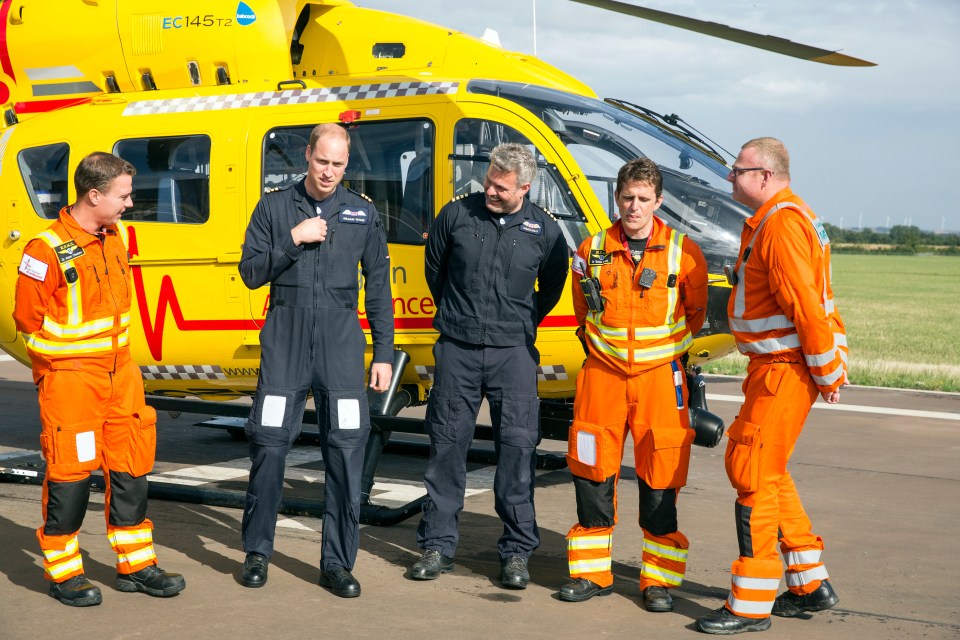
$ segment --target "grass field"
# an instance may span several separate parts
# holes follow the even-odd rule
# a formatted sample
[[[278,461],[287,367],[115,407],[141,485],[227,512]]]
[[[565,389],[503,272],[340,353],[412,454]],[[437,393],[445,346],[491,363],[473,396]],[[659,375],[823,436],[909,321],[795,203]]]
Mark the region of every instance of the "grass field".
[[[850,379],[853,384],[960,392],[960,258],[940,256],[894,256],[840,254],[832,256],[834,297],[845,323],[850,351]],[[735,354],[706,365],[703,370],[710,373],[741,374],[745,372],[746,357]]]

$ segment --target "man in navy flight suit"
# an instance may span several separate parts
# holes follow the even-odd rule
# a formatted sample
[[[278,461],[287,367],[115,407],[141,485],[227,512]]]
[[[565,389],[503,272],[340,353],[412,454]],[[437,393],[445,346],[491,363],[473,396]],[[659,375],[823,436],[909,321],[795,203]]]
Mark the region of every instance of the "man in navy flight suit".
[[[457,199],[442,208],[430,230],[425,253],[426,279],[438,309],[433,325],[441,334],[434,347],[435,378],[428,405],[426,426],[431,442],[431,453],[424,480],[428,495],[416,536],[424,555],[411,567],[410,578],[429,581],[454,569],[453,559],[459,539],[458,519],[464,503],[467,452],[470,446],[482,397],[489,401],[497,461],[495,480],[495,508],[505,527],[497,545],[501,562],[500,582],[506,588],[525,589],[529,580],[527,560],[540,543],[534,508],[534,474],[540,431],[536,368],[540,357],[534,345],[537,327],[561,297],[569,265],[569,252],[556,219],[525,198],[538,167],[531,152],[521,144],[507,143],[492,149],[483,192]]]
[[[360,585],[351,573],[358,550],[361,481],[364,451],[371,425],[364,384],[363,356],[366,344],[357,315],[359,288],[356,265],[360,264],[365,284],[365,307],[373,339],[373,359],[369,386],[377,391],[387,390],[392,376],[393,322],[387,243],[379,215],[370,200],[340,186],[348,161],[350,137],[346,130],[335,123],[314,127],[306,153],[308,173],[298,184],[263,195],[247,227],[239,269],[243,281],[251,290],[270,283],[270,308],[260,335],[261,356],[259,380],[246,428],[252,464],[242,524],[243,547],[246,555],[240,582],[249,588],[265,585],[283,484],[285,457],[300,431],[307,394],[311,389],[317,409],[325,475],[320,584],[342,598],[360,596]]]

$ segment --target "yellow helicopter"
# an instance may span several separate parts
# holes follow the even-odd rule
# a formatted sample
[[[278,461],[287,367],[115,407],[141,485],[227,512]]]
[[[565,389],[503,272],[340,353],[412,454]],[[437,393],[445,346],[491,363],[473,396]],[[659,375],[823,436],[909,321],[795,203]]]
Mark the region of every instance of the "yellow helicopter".
[[[251,394],[257,384],[260,329],[268,307],[268,288],[247,291],[236,272],[243,235],[251,210],[265,190],[295,182],[307,171],[303,154],[312,126],[325,121],[348,125],[353,147],[344,183],[371,198],[385,219],[390,247],[397,348],[408,352],[411,362],[399,380],[412,404],[424,402],[431,381],[434,305],[423,275],[423,244],[435,212],[453,197],[481,189],[489,149],[502,142],[520,142],[533,148],[540,167],[529,197],[557,217],[572,252],[583,239],[607,226],[616,214],[613,195],[617,170],[628,159],[646,154],[663,168],[665,200],[660,215],[699,243],[709,261],[712,281],[708,319],[690,354],[694,364],[724,355],[734,348],[726,322],[727,287],[722,266],[735,260],[745,210],[728,196],[727,167],[718,153],[676,120],[621,100],[600,100],[587,85],[531,56],[505,50],[481,39],[403,16],[363,8],[345,0],[4,0],[0,5],[0,214],[4,227],[0,256],[0,348],[26,364],[26,348],[11,319],[13,289],[23,248],[74,196],[71,176],[80,159],[94,150],[110,150],[136,165],[134,207],[126,212],[136,304],[130,342],[150,395],[224,400]],[[543,398],[572,398],[582,358],[570,299],[563,300],[539,329],[540,391]],[[870,64],[848,56],[618,2],[573,0],[830,64]]]

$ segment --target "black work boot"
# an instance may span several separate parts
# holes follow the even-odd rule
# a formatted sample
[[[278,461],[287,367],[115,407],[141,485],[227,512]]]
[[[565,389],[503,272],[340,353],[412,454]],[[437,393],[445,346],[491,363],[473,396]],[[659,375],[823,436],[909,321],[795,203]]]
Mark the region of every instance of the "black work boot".
[[[578,602],[585,601],[595,596],[605,596],[612,593],[612,586],[601,587],[595,583],[585,578],[576,578],[561,587],[558,593],[559,600],[571,602]]]
[[[330,589],[334,595],[344,598],[351,598],[360,596],[361,592],[361,585],[352,574],[350,571],[342,567],[336,567],[327,571],[321,571],[319,582],[320,586]]]
[[[804,595],[798,595],[789,591],[777,596],[771,614],[781,617],[794,617],[806,612],[815,612],[832,608],[839,602],[839,598],[830,584],[829,580],[822,580],[820,585],[815,591]]]
[[[80,574],[61,582],[50,582],[48,594],[62,603],[69,606],[81,607],[97,605],[102,602],[101,590],[90,582],[84,575]]]
[[[243,586],[250,588],[259,588],[266,584],[268,576],[269,559],[264,556],[256,553],[250,553],[246,555],[240,577],[240,581]]]
[[[448,573],[454,571],[454,563],[453,559],[442,554],[440,551],[428,549],[424,551],[423,555],[417,562],[413,564],[410,570],[410,577],[415,580],[433,580],[439,577],[440,573]]]
[[[669,612],[673,611],[673,600],[667,589],[661,586],[650,586],[643,590],[643,598],[645,609],[651,612]]]
[[[725,607],[721,608],[706,616],[701,617],[696,620],[696,629],[702,632],[717,635],[730,635],[744,632],[761,631],[769,629],[771,625],[770,617],[758,618],[752,618],[735,615]]]
[[[182,575],[173,573],[167,573],[155,565],[150,565],[134,573],[126,574],[118,573],[116,582],[117,590],[124,592],[135,592],[140,591],[155,597],[170,597],[182,591],[185,587],[185,581]]]
[[[518,589],[526,589],[528,583],[530,578],[527,567],[527,558],[519,556],[513,556],[501,560],[501,570],[499,578],[502,585],[507,588]]]

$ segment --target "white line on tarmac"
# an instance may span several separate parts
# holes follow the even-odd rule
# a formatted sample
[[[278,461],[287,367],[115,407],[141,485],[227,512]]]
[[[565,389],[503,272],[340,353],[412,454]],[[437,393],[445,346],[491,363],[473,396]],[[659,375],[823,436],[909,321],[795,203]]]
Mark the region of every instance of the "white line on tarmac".
[[[13,357],[5,354],[0,354],[0,362],[11,361],[15,360],[14,359]]]
[[[945,420],[960,421],[960,413],[942,412],[902,409],[886,407],[875,407],[859,405],[846,405],[842,404],[830,405],[820,402],[813,404],[813,409],[820,409],[861,413],[890,415]],[[733,395],[711,394],[707,393],[705,397],[709,400],[714,400],[724,402],[733,402],[742,403],[745,398],[740,395]]]

